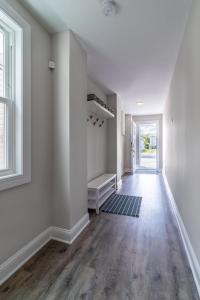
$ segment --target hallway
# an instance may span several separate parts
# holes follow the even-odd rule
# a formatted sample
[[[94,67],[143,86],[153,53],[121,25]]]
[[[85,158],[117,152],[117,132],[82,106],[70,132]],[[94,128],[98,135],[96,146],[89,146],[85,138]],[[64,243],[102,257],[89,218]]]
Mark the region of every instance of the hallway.
[[[132,195],[138,195],[143,197],[139,219],[135,218],[102,213],[98,216],[92,215],[90,224],[72,245],[68,246],[59,242],[51,241],[0,288],[0,299],[5,300],[64,299],[87,299],[96,300],[111,299],[120,300],[124,299],[145,300],[170,300],[175,299],[186,300],[199,299],[193,279],[176,225],[169,208],[164,189],[161,175],[147,174],[136,174],[132,176],[123,176],[122,188],[117,192]]]

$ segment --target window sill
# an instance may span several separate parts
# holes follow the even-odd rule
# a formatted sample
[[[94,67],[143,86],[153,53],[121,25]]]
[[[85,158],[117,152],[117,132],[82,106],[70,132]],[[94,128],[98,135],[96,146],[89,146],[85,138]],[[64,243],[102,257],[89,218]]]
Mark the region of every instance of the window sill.
[[[31,182],[31,176],[27,176],[20,174],[18,174],[14,173],[16,174],[12,174],[0,177],[0,191],[1,191],[12,188]]]

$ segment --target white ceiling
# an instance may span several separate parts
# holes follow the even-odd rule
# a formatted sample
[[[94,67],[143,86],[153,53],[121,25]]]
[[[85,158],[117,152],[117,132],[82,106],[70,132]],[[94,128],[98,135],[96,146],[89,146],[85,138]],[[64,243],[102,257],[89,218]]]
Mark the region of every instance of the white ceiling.
[[[100,0],[21,0],[20,2],[28,8],[43,24],[51,33],[69,28],[74,31],[83,42],[87,50],[88,56],[88,72],[90,77],[104,88],[106,92],[112,91],[118,93],[124,101],[125,105],[125,111],[134,114],[148,114],[161,113],[164,101],[168,92],[169,85],[175,64],[188,12],[191,4],[191,0],[115,0],[119,6],[119,10],[116,16],[108,17],[102,16],[101,9]],[[143,101],[144,105],[140,106],[136,105],[136,101]]]

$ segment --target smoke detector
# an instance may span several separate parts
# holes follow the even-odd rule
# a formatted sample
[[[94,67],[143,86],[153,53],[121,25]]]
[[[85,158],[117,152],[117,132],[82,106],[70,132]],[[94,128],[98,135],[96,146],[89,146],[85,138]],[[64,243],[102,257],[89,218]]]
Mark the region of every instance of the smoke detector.
[[[111,0],[102,0],[102,11],[105,17],[106,16],[111,16],[116,14],[117,10],[117,6],[115,1]]]

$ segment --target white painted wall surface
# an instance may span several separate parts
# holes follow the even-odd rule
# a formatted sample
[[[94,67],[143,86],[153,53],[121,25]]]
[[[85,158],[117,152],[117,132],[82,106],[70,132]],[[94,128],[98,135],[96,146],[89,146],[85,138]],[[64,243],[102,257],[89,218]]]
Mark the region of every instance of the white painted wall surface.
[[[200,263],[200,240],[199,236],[200,222],[199,212],[200,210],[200,186],[199,182],[200,176],[200,157],[199,153],[200,145],[200,83],[199,85],[200,72],[200,1],[194,0],[192,6],[176,65],[170,88],[169,96],[166,102],[164,120],[165,160],[165,172],[174,197],[191,242],[198,259]]]
[[[107,138],[107,122],[106,120],[102,127],[100,127],[97,123],[94,127],[93,122],[89,121],[88,123],[87,121],[87,163],[88,181],[106,172],[107,168],[106,162],[107,156],[107,144],[106,146]],[[105,102],[107,101],[107,98],[105,94],[100,88],[100,87],[89,79],[88,80],[88,94],[94,94],[98,97]]]
[[[122,136],[122,114],[121,114],[123,107],[123,103],[122,99],[118,96],[117,97],[117,112],[116,116],[117,126],[117,171],[118,181],[120,181],[122,176],[124,172],[123,170],[124,152],[124,136]]]
[[[56,68],[53,76],[54,82],[54,166],[53,181],[54,185],[53,206],[53,225],[63,228],[69,229],[79,221],[87,212],[87,156],[86,113],[87,75],[86,65],[87,67],[86,55],[71,31],[64,32],[55,34],[53,38],[53,58],[56,63]]]
[[[111,119],[108,119],[107,128],[107,169],[109,173],[116,173],[117,175],[117,180],[119,181],[121,180],[122,172],[122,163],[123,151],[122,149],[123,141],[121,133],[121,120],[122,100],[115,94],[107,96],[107,103],[114,109],[115,113],[115,118]]]
[[[56,64],[56,67],[53,73],[53,113],[53,148],[54,158],[53,162],[54,166],[53,171],[53,201],[52,203],[53,225],[69,228],[70,226],[70,215],[69,202],[68,200],[70,196],[69,185],[69,157],[70,153],[69,142],[69,58],[69,32],[68,31],[60,33],[54,35],[52,41],[52,56]]]
[[[121,176],[123,176],[125,172],[125,135],[122,134],[122,111],[124,111],[124,104],[122,100],[121,101]],[[125,113],[124,115],[124,121],[125,119]]]
[[[8,0],[9,4],[31,25],[31,41],[32,45],[31,62],[32,67],[31,78],[32,125],[32,135],[31,139],[32,145],[32,179],[31,183],[1,192],[0,193],[0,263],[5,260],[25,245],[49,226],[51,217],[50,206],[52,180],[52,88],[51,73],[48,68],[48,61],[51,56],[51,39],[49,35],[33,18],[16,0]]]
[[[123,176],[125,172],[125,136],[122,135],[121,138],[121,176]]]
[[[88,197],[87,182],[87,126],[86,128],[87,120],[87,109],[86,105],[87,97],[87,57],[85,52],[72,32],[70,30],[70,192],[71,196],[70,201],[71,212],[70,217],[70,226],[75,225],[88,211],[87,206],[88,202],[87,195]]]
[[[87,88],[88,94],[94,94],[99,98],[106,103],[107,101],[107,96],[104,92],[99,86],[99,85],[95,83],[92,79],[88,78],[87,84],[88,86]]]
[[[124,158],[125,162],[124,163],[126,172],[130,172],[132,168],[131,155],[130,148],[131,150],[131,144],[132,138],[131,136],[132,132],[131,127],[132,129],[132,115],[130,115],[126,114],[125,117],[125,154]]]
[[[107,124],[107,171],[110,173],[116,173],[117,175],[117,128],[116,117],[112,119],[108,119]],[[112,107],[116,116],[116,110],[117,112],[116,106],[117,96],[115,95],[110,95],[109,97],[108,95],[107,101],[108,105]]]

